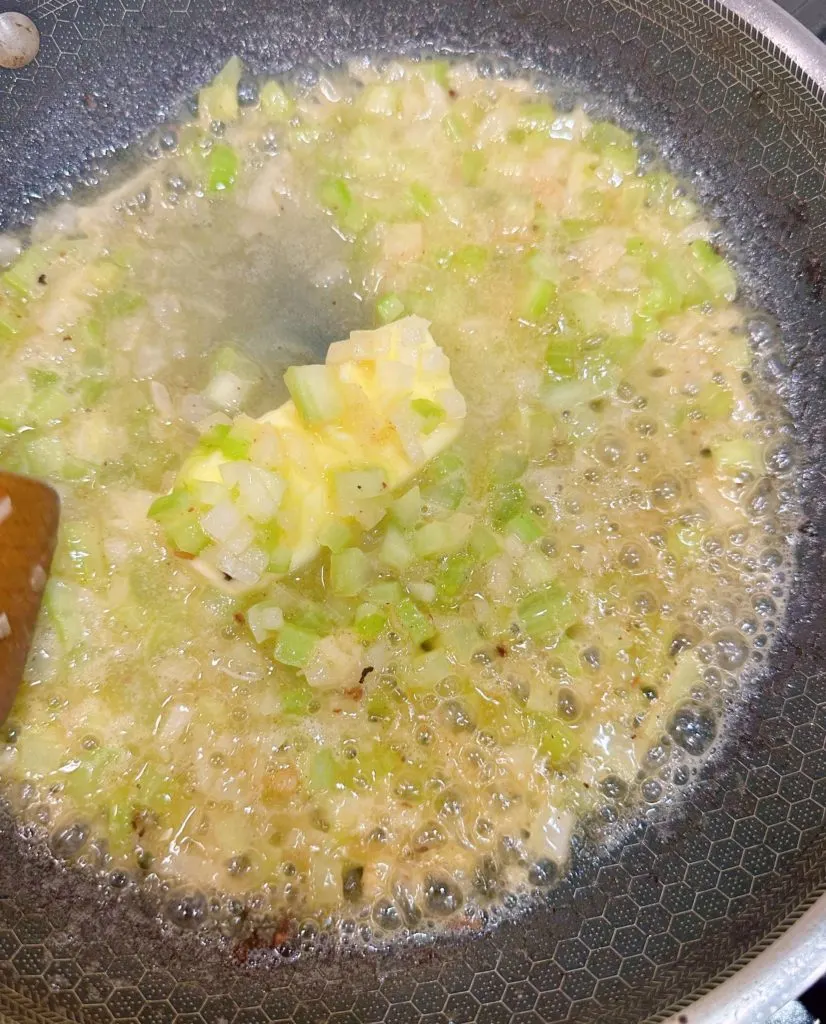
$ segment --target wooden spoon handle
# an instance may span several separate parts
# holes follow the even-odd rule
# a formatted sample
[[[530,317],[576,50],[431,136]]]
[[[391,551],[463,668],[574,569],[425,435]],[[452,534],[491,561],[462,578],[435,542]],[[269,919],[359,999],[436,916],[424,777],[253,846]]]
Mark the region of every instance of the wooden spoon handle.
[[[59,499],[57,493],[47,485],[32,479],[0,471],[0,723],[7,716],[23,674],[56,542],[59,516]]]

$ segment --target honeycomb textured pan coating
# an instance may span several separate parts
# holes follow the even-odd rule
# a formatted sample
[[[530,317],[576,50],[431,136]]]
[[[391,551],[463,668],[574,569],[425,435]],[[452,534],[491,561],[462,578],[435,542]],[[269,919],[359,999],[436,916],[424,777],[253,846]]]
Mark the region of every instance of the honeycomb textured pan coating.
[[[569,876],[530,917],[475,939],[446,940],[424,949],[253,967],[244,948],[230,956],[166,934],[134,893],[115,898],[73,872],[59,872],[17,835],[6,816],[0,822],[0,1013],[16,1021],[164,1024],[369,1024],[634,1023],[657,1020],[715,984],[791,924],[826,887],[826,373],[826,182],[826,108],[823,94],[767,41],[715,3],[702,0],[339,0],[109,0],[0,3],[0,9],[22,9],[37,21],[44,41],[39,61],[18,73],[0,72],[0,224],[17,224],[75,180],[94,180],[96,163],[152,129],[176,103],[237,52],[257,71],[277,71],[362,51],[443,48],[501,53],[559,75],[601,97],[605,111],[654,135],[677,167],[700,169],[705,195],[736,241],[752,292],[782,327],[786,354],[770,363],[793,413],[807,464],[802,479],[804,514],[790,616],[722,758],[707,768],[678,813],[640,823],[622,846],[605,850],[583,845]]]

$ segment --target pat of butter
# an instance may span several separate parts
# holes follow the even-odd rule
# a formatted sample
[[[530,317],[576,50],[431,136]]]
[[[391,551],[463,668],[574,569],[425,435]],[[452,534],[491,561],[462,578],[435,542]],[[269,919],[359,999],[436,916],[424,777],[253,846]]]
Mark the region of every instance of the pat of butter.
[[[367,530],[383,517],[387,498],[455,440],[463,425],[467,407],[453,383],[448,358],[432,338],[427,321],[411,316],[371,331],[354,331],[348,340],[331,344],[324,366],[290,368],[285,377],[293,399],[256,419],[240,416],[233,422],[228,444],[207,453],[197,451],[183,466],[176,486],[186,488],[205,509],[202,521],[210,541],[197,556],[221,575],[237,578],[232,566],[238,566],[248,586],[254,577],[296,571],[319,554],[323,529],[336,521],[354,521]],[[260,536],[268,533],[278,553],[265,549]],[[221,513],[207,515],[217,505]],[[374,493],[379,480],[382,493]],[[235,505],[237,518],[227,505]]]

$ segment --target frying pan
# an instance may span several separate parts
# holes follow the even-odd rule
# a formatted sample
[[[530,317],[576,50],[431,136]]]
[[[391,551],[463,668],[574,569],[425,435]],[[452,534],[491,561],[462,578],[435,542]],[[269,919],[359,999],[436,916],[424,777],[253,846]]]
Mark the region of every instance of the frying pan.
[[[781,330],[782,350],[765,361],[771,385],[780,389],[798,430],[803,515],[788,620],[752,684],[720,756],[700,770],[685,799],[672,808],[654,808],[631,826],[622,843],[607,844],[586,828],[577,837],[570,872],[531,912],[482,934],[411,943],[390,953],[367,950],[356,941],[336,956],[310,952],[285,925],[220,944],[167,928],[138,890],[113,890],[85,875],[56,867],[30,834],[17,832],[7,811],[0,811],[0,1008],[15,1021],[164,1024],[267,1024],[271,1022],[366,1024],[558,1022],[637,1024],[642,1021],[759,1021],[826,964],[826,563],[826,60],[815,42],[772,5],[758,0],[386,0],[135,0],[16,2],[38,24],[44,45],[34,66],[0,76],[0,224],[24,224],[40,205],[99,179],[100,168],[129,142],[143,138],[234,52],[258,72],[277,72],[340,60],[353,52],[441,50],[500,54],[543,69],[593,96],[599,111],[652,135],[677,170],[696,170],[699,189],[729,233],[751,296]]]

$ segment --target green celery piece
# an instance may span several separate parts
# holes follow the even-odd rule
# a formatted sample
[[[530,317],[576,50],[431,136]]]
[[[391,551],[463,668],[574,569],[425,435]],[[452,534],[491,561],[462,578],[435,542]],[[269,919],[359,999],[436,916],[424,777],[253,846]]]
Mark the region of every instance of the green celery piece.
[[[491,254],[489,249],[483,246],[474,244],[461,246],[453,255],[450,262],[452,268],[472,276],[480,274],[488,265]]]
[[[528,458],[520,452],[512,450],[508,450],[497,454],[496,460],[491,470],[491,479],[494,485],[498,486],[511,483],[519,479],[524,473],[528,465]]]
[[[521,299],[518,312],[522,319],[535,323],[541,321],[553,304],[557,293],[556,286],[549,280],[534,280],[529,283]]]
[[[702,278],[712,298],[732,301],[736,298],[737,290],[737,281],[733,270],[708,241],[702,240],[696,240],[690,244],[691,253],[694,259],[695,267]]]
[[[155,520],[163,527],[170,545],[174,550],[196,555],[209,543],[209,539],[200,524],[202,510],[193,497],[185,488],[176,488],[170,494],[159,497],[151,505],[148,513],[149,517]]]
[[[379,606],[395,606],[402,600],[403,592],[401,585],[398,581],[379,581],[368,588],[365,595],[368,601]]]
[[[44,606],[50,622],[66,651],[74,650],[84,639],[83,621],[79,611],[81,593],[76,584],[52,577],[46,587],[44,598]]]
[[[48,388],[60,381],[60,376],[56,372],[35,367],[28,370],[28,374],[29,380],[36,391]]]
[[[361,549],[353,547],[331,555],[330,561],[331,573],[331,584],[334,593],[346,597],[353,597],[359,594],[365,587],[372,574],[370,559]]]
[[[325,364],[312,364],[301,366],[290,366],[284,374],[284,380],[296,407],[304,422],[308,424],[324,423],[336,420],[342,415],[343,407],[335,369]]]
[[[443,604],[452,605],[470,581],[474,569],[477,563],[475,558],[469,551],[461,551],[441,559],[433,581],[436,586],[439,599]]]
[[[313,754],[311,761],[309,773],[309,783],[313,790],[320,791],[330,791],[339,788],[341,776],[340,765],[331,751],[324,748]]]
[[[316,645],[321,638],[318,634],[287,622],[279,632],[274,651],[274,657],[279,663],[293,667],[302,668],[309,662]]]
[[[580,746],[576,733],[570,726],[551,714],[540,712],[531,712],[528,717],[531,732],[538,751],[541,755],[549,757],[554,766],[561,765],[569,762]]]
[[[428,187],[418,182],[413,182],[409,189],[411,204],[416,215],[427,216],[431,214],[436,207],[436,202],[432,192]]]
[[[207,166],[207,176],[206,183],[207,191],[214,193],[221,193],[230,190],[234,185],[238,176],[239,166],[238,155],[232,147],[225,143],[215,143],[206,158]]]
[[[368,644],[373,643],[385,629],[388,622],[387,614],[379,609],[375,604],[365,602],[357,607],[355,619],[355,630],[363,643]]]
[[[360,751],[353,764],[360,776],[371,786],[396,773],[404,763],[401,755],[387,745],[380,743],[374,743],[365,750]]]
[[[518,613],[527,634],[535,639],[541,639],[551,634],[561,634],[575,622],[578,616],[570,592],[559,584],[551,584],[525,596],[518,605]]]
[[[250,441],[232,434],[232,426],[228,424],[217,424],[200,438],[196,451],[199,456],[217,451],[230,460],[242,460],[248,457],[250,449]]]
[[[470,552],[481,562],[486,562],[495,557],[501,549],[500,543],[496,535],[484,525],[477,523],[473,528],[470,535],[468,544]]]
[[[218,350],[211,362],[211,370],[210,377],[222,372],[230,372],[240,379],[254,383],[260,382],[264,375],[259,365],[239,352],[234,347],[227,345]]]
[[[58,554],[56,569],[61,575],[74,577],[77,581],[86,585],[103,579],[108,572],[103,550],[101,532],[96,524],[69,519],[63,524],[60,548]]]
[[[527,102],[520,105],[516,123],[519,130],[528,133],[538,133],[549,134],[559,116],[550,103],[541,100]]]
[[[486,166],[486,157],[480,150],[472,149],[467,151],[463,154],[461,163],[463,180],[466,185],[473,187],[479,184]]]
[[[433,58],[429,58],[421,63],[419,67],[420,74],[434,81],[444,89],[447,90],[450,85],[450,75],[451,65],[448,60]]]
[[[243,69],[241,59],[233,55],[211,82],[200,90],[198,96],[199,115],[202,121],[211,122],[227,122],[236,120],[239,114],[238,95],[238,86]]]
[[[389,526],[386,530],[384,539],[378,553],[381,561],[391,569],[397,572],[402,572],[413,560],[413,550],[402,532],[393,526]]]
[[[735,409],[734,395],[729,387],[712,383],[702,389],[696,401],[696,406],[709,420],[729,420]]]
[[[505,525],[505,532],[516,536],[525,543],[529,544],[540,538],[544,532],[541,521],[538,517],[529,512],[523,512],[511,518]]]
[[[387,293],[376,303],[376,316],[380,324],[386,324],[396,320],[405,314],[405,307],[400,297],[394,293]]]
[[[295,108],[294,102],[279,83],[273,80],[269,80],[261,87],[259,95],[261,109],[272,119],[286,119],[291,116]]]
[[[456,618],[443,625],[440,631],[440,644],[460,665],[469,664],[471,658],[483,643],[477,624],[461,618]]]
[[[23,313],[10,301],[5,299],[0,293],[0,342],[8,341],[18,336],[22,327],[23,327],[24,319]]]
[[[393,502],[391,509],[393,519],[404,529],[413,529],[422,519],[422,503],[420,490],[418,486],[413,486]]]
[[[431,433],[445,420],[446,416],[445,410],[441,406],[429,399],[425,398],[418,398],[411,401],[411,406],[413,410],[422,420],[422,432],[426,435]]]
[[[527,505],[527,494],[524,487],[517,482],[495,488],[491,493],[488,505],[489,513],[493,525],[498,529],[504,528],[505,524],[515,516],[524,511]]]
[[[396,606],[394,610],[397,621],[402,631],[408,635],[414,644],[419,645],[434,637],[437,631],[431,619],[422,612],[410,597],[404,597]]]
[[[71,799],[83,804],[106,785],[105,777],[110,774],[113,768],[123,755],[119,748],[102,746],[83,754],[83,758],[74,770],[64,773],[63,793]]]
[[[739,439],[712,444],[712,461],[716,470],[725,475],[736,475],[741,471],[745,470],[756,476],[761,475],[763,466],[762,450],[757,443],[743,439]]]
[[[191,514],[166,525],[166,532],[171,546],[175,551],[197,556],[209,543],[210,539],[201,526],[197,515]]]
[[[708,532],[705,524],[699,523],[681,523],[677,522],[668,530],[666,544],[668,551],[678,559],[683,560],[696,557],[703,540]]]
[[[413,543],[416,554],[421,558],[433,558],[453,553],[467,543],[473,524],[472,518],[459,512],[448,518],[435,520],[422,525],[415,533]]]
[[[320,189],[320,201],[338,220],[343,226],[354,228],[359,227],[359,212],[354,202],[351,190],[347,182],[342,178],[333,178],[323,182]]]
[[[317,702],[312,689],[306,681],[299,679],[294,679],[288,683],[280,685],[279,696],[282,712],[286,715],[305,717],[311,713]]]
[[[673,199],[676,186],[676,180],[671,174],[661,171],[650,171],[644,175],[643,179],[650,201],[658,206],[668,203]]]
[[[355,540],[352,529],[347,524],[340,520],[332,520],[319,531],[319,541],[322,546],[327,548],[336,555],[353,544]]]
[[[550,339],[545,356],[545,364],[552,375],[561,380],[567,380],[576,377],[579,358],[581,354],[581,346],[579,340],[575,336],[568,334],[557,334]]]
[[[369,691],[365,707],[369,721],[389,721],[397,716],[399,699],[392,686],[383,683]]]
[[[48,281],[48,271],[54,261],[54,254],[49,246],[41,246],[35,245],[26,249],[16,260],[0,277],[2,283],[27,299],[35,298],[44,293],[44,283],[39,279],[44,275]]]
[[[144,297],[138,293],[124,288],[104,295],[100,298],[97,309],[100,315],[104,320],[128,316],[145,305],[146,301]]]

